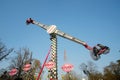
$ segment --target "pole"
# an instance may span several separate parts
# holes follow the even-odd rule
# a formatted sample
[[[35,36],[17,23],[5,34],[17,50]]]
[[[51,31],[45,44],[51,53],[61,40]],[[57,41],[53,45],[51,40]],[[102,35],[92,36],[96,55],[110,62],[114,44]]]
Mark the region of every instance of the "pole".
[[[50,53],[51,47],[50,47],[49,51],[43,64],[41,69],[40,70],[39,74],[36,80],[39,80],[41,74],[44,68],[46,62]]]
[[[49,73],[50,71],[50,78],[49,76],[50,80],[58,80],[58,76],[56,75],[58,75],[57,70],[57,38],[56,34],[50,34],[51,38],[50,39],[52,43],[51,44],[51,61],[55,62],[55,67],[51,69],[50,69]]]

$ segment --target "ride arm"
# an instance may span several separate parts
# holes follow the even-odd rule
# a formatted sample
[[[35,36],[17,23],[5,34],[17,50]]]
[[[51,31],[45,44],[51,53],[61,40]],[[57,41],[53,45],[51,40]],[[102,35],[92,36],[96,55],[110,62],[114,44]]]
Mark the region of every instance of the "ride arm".
[[[30,18],[26,20],[26,24],[31,24],[31,23],[36,25],[42,28],[48,32],[50,34],[55,33],[57,35],[70,40],[80,44],[82,45],[89,50],[93,49],[91,47],[87,45],[88,44],[83,41],[69,35],[55,28],[57,27],[54,25],[48,26],[40,23],[36,21],[31,19],[32,18]]]
[[[30,18],[26,20],[26,24],[31,24],[31,23],[36,25],[44,29],[45,30],[47,30],[49,26],[43,24],[31,19],[32,18]]]
[[[88,46],[87,43],[86,43],[83,41],[72,36],[70,36],[70,35],[63,32],[59,30],[56,30],[55,32],[57,35],[70,40],[80,44],[82,45],[89,50],[92,50],[92,47]]]
[[[100,44],[99,46],[98,43],[96,47],[95,46],[93,47],[88,46],[90,45],[86,45],[88,44],[83,41],[78,39],[63,32],[57,29],[55,25],[51,25],[49,26],[45,25],[33,20],[30,18],[27,20],[26,21],[27,24],[31,24],[31,23],[36,25],[42,28],[47,31],[47,33],[51,34],[49,35],[54,35],[54,34],[62,37],[70,40],[80,44],[84,46],[86,49],[90,50],[92,57],[94,60],[97,60],[101,57],[98,57],[102,54],[106,54],[109,53],[110,49],[110,48],[106,46],[105,48],[102,48],[101,49]],[[97,49],[97,47],[99,47],[100,47],[99,49]],[[104,45],[102,46],[104,47]]]

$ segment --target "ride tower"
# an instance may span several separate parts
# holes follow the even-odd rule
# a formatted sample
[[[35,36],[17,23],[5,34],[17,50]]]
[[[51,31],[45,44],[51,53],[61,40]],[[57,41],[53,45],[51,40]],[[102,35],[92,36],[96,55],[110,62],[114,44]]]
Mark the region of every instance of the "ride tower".
[[[50,25],[50,26],[43,24],[31,19],[31,18],[27,19],[26,22],[27,24],[31,24],[31,23],[36,25],[42,28],[47,31],[48,34],[49,32],[51,43],[51,62],[52,60],[55,64],[55,67],[49,70],[50,74],[49,79],[52,80],[58,80],[57,64],[57,36],[59,36],[67,39],[82,45],[87,49],[90,51],[91,56],[93,60],[97,60],[100,59],[100,55],[102,54],[106,54],[109,53],[110,50],[109,47],[99,44],[100,45],[97,44],[96,46],[92,47],[91,48],[88,44],[81,40],[67,34],[61,31],[56,28],[56,25]]]

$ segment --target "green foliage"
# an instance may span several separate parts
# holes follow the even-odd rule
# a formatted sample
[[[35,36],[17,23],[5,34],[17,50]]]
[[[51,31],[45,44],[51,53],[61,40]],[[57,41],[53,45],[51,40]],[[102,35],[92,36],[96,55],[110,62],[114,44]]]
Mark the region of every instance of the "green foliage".
[[[102,73],[98,71],[97,70],[95,64],[91,62],[89,62],[86,69],[87,69],[88,72],[89,70],[89,75],[87,75],[89,80],[120,80],[120,60],[118,60],[114,63],[115,62],[112,62],[107,66],[104,68],[104,72]]]
[[[104,68],[104,80],[120,80],[120,60],[116,60],[118,61],[116,63],[112,62],[107,66]]]
[[[64,75],[62,75],[62,80],[80,80],[79,76],[74,72],[72,71],[73,72],[69,72]]]

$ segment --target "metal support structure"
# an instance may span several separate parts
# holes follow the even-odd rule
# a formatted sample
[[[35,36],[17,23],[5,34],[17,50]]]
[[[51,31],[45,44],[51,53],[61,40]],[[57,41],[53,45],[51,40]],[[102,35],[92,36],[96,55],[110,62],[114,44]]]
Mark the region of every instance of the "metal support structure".
[[[51,69],[50,70],[50,77],[49,75],[50,79],[51,80],[58,80],[58,76],[57,67],[57,38],[56,34],[51,34],[50,36],[52,37],[50,39],[52,43],[51,44],[51,61],[55,62],[55,67]]]
[[[101,46],[97,44],[97,46],[96,48],[94,47],[89,47],[91,46],[87,45],[87,43],[70,35],[67,34],[57,29],[55,25],[49,25],[51,26],[45,25],[43,24],[33,20],[30,18],[26,20],[27,25],[28,24],[32,24],[31,23],[36,25],[42,28],[47,31],[47,34],[48,32],[51,37],[50,40],[52,41],[51,50],[52,54],[51,57],[51,61],[55,62],[55,67],[54,68],[49,70],[50,74],[50,80],[58,80],[58,76],[56,75],[58,75],[57,70],[57,35],[67,39],[75,42],[82,45],[87,49],[90,51],[92,56],[91,57],[95,60],[97,60],[101,58],[99,57],[101,54],[105,54],[109,53],[110,50],[109,47],[102,45],[104,46]],[[97,48],[97,47],[101,47],[98,49]],[[98,51],[96,52],[94,51],[96,50]],[[95,48],[95,50],[94,49]]]

